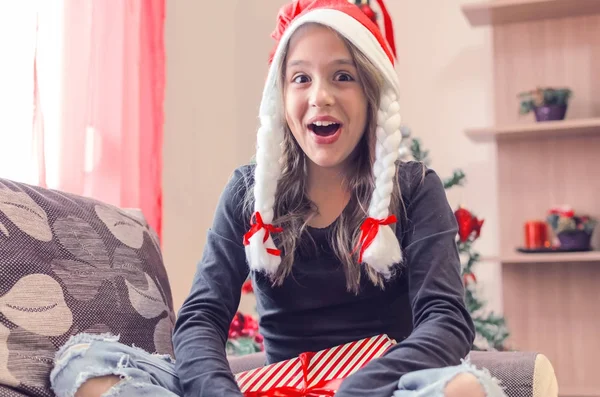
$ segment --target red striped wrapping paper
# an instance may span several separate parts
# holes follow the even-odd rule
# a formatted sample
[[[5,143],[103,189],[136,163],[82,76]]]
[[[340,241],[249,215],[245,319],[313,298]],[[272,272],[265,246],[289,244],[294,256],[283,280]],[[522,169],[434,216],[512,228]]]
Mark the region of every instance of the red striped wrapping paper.
[[[387,350],[396,343],[386,335],[379,335],[374,337],[364,339],[327,349],[311,354],[307,368],[303,368],[302,362],[299,357],[240,373],[236,375],[236,380],[242,392],[248,395],[257,395],[252,392],[263,392],[284,387],[300,390],[306,390],[330,380],[345,378],[358,370],[374,358],[382,356]]]

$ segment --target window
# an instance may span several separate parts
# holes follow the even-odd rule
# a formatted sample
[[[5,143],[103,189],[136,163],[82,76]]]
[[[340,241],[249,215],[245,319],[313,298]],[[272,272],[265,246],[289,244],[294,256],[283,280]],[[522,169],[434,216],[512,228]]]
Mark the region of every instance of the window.
[[[60,128],[61,81],[62,39],[63,0],[21,0],[0,2],[0,47],[2,51],[2,61],[0,67],[0,177],[28,183],[38,184],[44,166],[56,160],[59,156],[57,141]],[[39,128],[34,128],[34,120],[41,121],[38,117],[43,117],[43,122],[35,125]],[[39,161],[45,156],[46,163]],[[34,69],[34,60],[38,65]]]

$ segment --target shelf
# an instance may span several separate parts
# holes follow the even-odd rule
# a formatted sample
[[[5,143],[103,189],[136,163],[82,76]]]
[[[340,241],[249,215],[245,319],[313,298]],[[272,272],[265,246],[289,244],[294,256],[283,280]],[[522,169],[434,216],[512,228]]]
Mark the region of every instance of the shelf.
[[[600,1],[596,0],[492,0],[488,1],[462,5],[462,11],[472,26],[478,26],[497,25],[529,21],[567,17],[579,16],[600,13]]]
[[[564,388],[560,390],[558,396],[561,397],[600,397],[600,393],[597,389],[576,387],[571,387],[569,388]]]
[[[590,118],[588,119],[577,119],[557,121],[535,122],[496,127],[484,128],[467,129],[465,134],[475,142],[487,142],[500,139],[513,139],[535,137],[565,137],[591,135],[600,135],[600,118]]]
[[[555,253],[539,253],[525,254],[516,252],[513,254],[501,257],[500,260],[503,263],[564,263],[587,262],[600,262],[600,251],[589,251],[587,252]]]

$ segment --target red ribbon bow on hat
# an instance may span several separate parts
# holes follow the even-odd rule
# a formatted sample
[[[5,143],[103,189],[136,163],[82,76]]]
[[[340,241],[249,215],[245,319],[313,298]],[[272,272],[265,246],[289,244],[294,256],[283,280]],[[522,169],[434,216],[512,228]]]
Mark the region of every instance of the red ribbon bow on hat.
[[[336,392],[341,384],[343,379],[322,380],[312,386],[308,387],[308,377],[310,360],[316,354],[312,352],[307,352],[299,355],[303,375],[301,387],[283,386],[261,391],[248,391],[244,393],[244,397],[324,397],[334,396]]]
[[[276,227],[271,224],[265,224],[259,212],[256,212],[254,218],[255,216],[255,222],[251,224],[251,228],[244,236],[244,245],[249,245],[249,239],[255,234],[262,229],[266,231],[264,235],[263,242],[266,242],[269,237],[271,233],[275,233],[282,232],[284,228]],[[272,255],[279,256],[282,252],[278,249],[267,248],[267,252]]]
[[[377,219],[370,217],[365,220],[361,226],[361,235],[354,251],[353,250],[353,254],[360,245],[361,247],[359,257],[359,263],[362,263],[363,259],[363,255],[366,249],[371,245],[379,231],[379,227],[395,223],[397,219],[395,215],[391,215],[384,219]]]

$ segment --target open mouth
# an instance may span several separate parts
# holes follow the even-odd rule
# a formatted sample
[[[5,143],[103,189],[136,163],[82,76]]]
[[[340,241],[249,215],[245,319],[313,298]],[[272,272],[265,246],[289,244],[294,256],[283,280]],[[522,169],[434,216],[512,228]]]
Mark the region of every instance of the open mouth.
[[[309,130],[310,130],[319,136],[325,137],[334,135],[340,128],[341,124],[333,122],[327,121],[317,121],[308,125]]]

